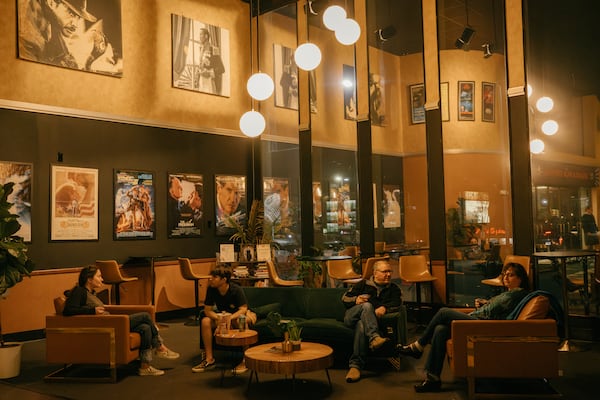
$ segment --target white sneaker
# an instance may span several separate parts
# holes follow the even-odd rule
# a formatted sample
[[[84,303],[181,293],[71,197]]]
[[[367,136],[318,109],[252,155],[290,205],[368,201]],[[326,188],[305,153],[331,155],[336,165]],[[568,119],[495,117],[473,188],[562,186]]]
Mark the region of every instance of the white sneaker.
[[[157,376],[164,375],[165,372],[162,370],[160,370],[151,366],[147,367],[149,368],[140,368],[138,372],[139,377],[140,376]]]
[[[232,371],[233,374],[236,375],[242,374],[248,371],[248,369],[246,366],[244,361],[243,361],[235,367]]]
[[[165,359],[176,359],[180,357],[180,354],[169,349],[165,350],[167,351],[156,351],[155,353],[157,357]]]

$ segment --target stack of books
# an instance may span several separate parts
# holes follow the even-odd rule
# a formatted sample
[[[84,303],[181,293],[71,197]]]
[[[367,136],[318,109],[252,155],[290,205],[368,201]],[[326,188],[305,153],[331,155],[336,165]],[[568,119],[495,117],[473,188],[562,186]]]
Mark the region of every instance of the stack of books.
[[[259,264],[255,272],[255,277],[260,278],[269,278],[268,270],[266,264]]]
[[[237,266],[235,266],[233,270],[233,275],[238,278],[244,278],[249,276],[249,274],[247,266],[239,265]]]

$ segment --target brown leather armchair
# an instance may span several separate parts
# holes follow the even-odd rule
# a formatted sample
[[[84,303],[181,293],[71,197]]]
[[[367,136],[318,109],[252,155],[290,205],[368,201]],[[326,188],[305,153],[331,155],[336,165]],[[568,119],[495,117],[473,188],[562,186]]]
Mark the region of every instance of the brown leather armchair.
[[[551,308],[548,297],[541,295],[529,299],[516,320],[456,320],[451,323],[451,338],[447,342],[448,360],[454,377],[466,377],[468,381],[470,399],[479,397],[475,391],[475,378],[555,378],[559,376],[558,357],[558,345],[559,341],[557,323],[553,318],[549,318]]]
[[[62,316],[66,298],[62,296],[53,300],[57,314],[46,316],[46,361],[50,364],[64,364],[62,368],[46,376],[44,380],[61,380],[98,381],[117,382],[116,366],[130,363],[138,358],[141,339],[138,333],[130,332],[129,314],[147,311],[155,319],[155,306],[139,305],[105,305],[109,315],[90,315]],[[106,365],[108,374],[99,378],[76,376],[75,371],[76,367],[82,364]]]

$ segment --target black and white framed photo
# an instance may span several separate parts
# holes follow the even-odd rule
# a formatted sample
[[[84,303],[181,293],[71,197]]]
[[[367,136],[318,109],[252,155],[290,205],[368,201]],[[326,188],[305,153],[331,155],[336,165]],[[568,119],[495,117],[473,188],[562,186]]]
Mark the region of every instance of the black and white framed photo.
[[[155,239],[155,194],[153,173],[146,171],[124,170],[115,170],[114,185],[114,240],[121,240],[150,239]]]
[[[294,50],[279,44],[273,44],[274,70],[275,96],[275,106],[296,110],[298,110],[298,68],[294,60]]]
[[[230,97],[230,36],[228,30],[220,27],[188,18],[181,15],[172,14],[172,83],[173,87],[185,89],[227,97]]]
[[[18,5],[18,58],[73,69],[120,77],[123,75],[123,61],[121,15],[121,0],[42,0],[19,0]]]
[[[14,183],[13,190],[11,194],[7,197],[8,202],[13,204],[9,211],[13,214],[18,215],[17,219],[21,226],[16,235],[22,238],[24,242],[31,242],[31,218],[32,194],[33,164],[28,163],[5,161],[0,161],[0,184],[5,184],[10,182]]]
[[[342,77],[342,81],[344,97],[344,119],[349,120],[355,121],[357,118],[356,91],[355,67],[353,66],[343,64],[343,68]]]
[[[77,167],[62,165],[51,165],[50,215],[50,241],[79,240],[98,240],[98,169]]]
[[[167,178],[168,182],[167,205],[167,229],[169,238],[182,238],[201,237],[203,226],[204,207],[203,176],[198,174],[173,173],[169,173]]]

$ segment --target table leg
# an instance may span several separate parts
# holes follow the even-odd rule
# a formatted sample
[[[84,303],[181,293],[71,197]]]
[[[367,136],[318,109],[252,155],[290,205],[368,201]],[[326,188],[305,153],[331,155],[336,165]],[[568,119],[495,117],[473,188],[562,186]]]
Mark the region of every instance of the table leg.
[[[327,377],[329,385],[330,391],[332,390],[332,385],[329,373],[327,367],[325,370]]]
[[[558,261],[559,263],[559,267],[561,270],[561,274],[563,282],[562,289],[564,321],[564,327],[565,339],[563,343],[559,349],[559,351],[569,351],[569,315],[568,292],[567,280],[566,265],[566,259],[561,257]]]
[[[154,257],[150,257],[150,269],[151,289],[151,304],[155,306],[155,277],[154,264],[155,262]]]

